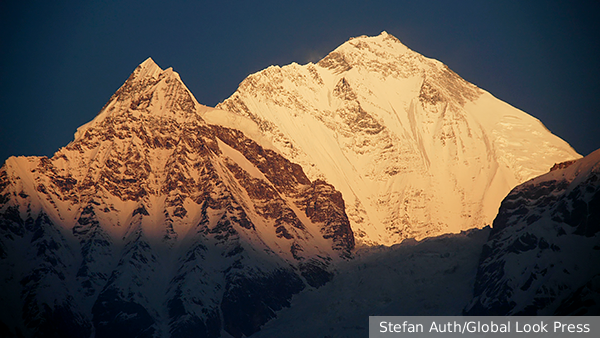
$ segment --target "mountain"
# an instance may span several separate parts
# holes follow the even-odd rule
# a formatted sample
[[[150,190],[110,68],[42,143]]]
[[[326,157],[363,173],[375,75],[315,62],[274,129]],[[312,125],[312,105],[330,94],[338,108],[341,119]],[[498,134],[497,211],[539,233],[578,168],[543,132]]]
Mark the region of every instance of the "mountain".
[[[337,262],[351,258],[354,240],[341,194],[323,180],[309,180],[300,166],[285,159],[264,140],[253,141],[240,130],[207,123],[200,114],[223,120],[231,114],[200,105],[171,68],[163,71],[150,58],[139,66],[93,120],[78,129],[72,142],[51,157],[10,157],[0,170],[0,289],[0,330],[2,336],[87,337],[193,337],[249,336],[283,307],[288,306],[292,295],[306,288],[318,288],[331,279]],[[252,134],[252,123],[236,116],[230,122]]]
[[[407,240],[390,247],[382,246],[363,247],[356,250],[353,259],[339,264],[338,272],[331,282],[319,289],[295,295],[290,306],[279,312],[277,320],[268,322],[255,337],[276,337],[278,332],[287,332],[286,337],[363,337],[367,335],[369,316],[468,315],[600,315],[600,149],[585,158],[556,164],[550,172],[517,186],[503,201],[492,228],[474,229],[464,232],[427,238],[421,241]],[[307,320],[312,325],[303,325]]]
[[[512,191],[522,191],[526,205],[510,194],[495,217],[501,201],[513,187],[547,171],[552,164],[580,158],[569,145],[550,133],[539,121],[467,82],[439,62],[416,54],[384,31],[380,36],[352,38],[316,64],[272,67],[246,78],[232,96],[214,108],[200,105],[172,68],[162,70],[151,58],[139,65],[93,120],[77,129],[73,141],[51,157],[10,157],[0,169],[0,336],[14,337],[240,337],[277,335],[282,328],[298,327],[298,335],[311,335],[336,323],[352,326],[343,333],[363,335],[359,319],[375,311],[382,314],[456,314],[467,304],[467,311],[493,313],[519,303],[509,311],[531,310],[528,297],[513,298],[516,269],[497,274],[516,253],[532,275],[526,288],[557,295],[551,304],[533,300],[540,311],[572,312],[596,298],[599,272],[572,265],[571,252],[582,252],[586,259],[595,259],[596,196],[595,168],[587,158],[549,173],[555,181],[537,178]],[[576,282],[541,285],[550,271],[572,275]],[[548,227],[539,222],[546,217],[557,223],[555,236],[544,234]],[[521,222],[531,223],[532,235],[521,239]],[[552,200],[564,190],[570,197],[554,207]],[[474,282],[477,298],[467,303]],[[539,199],[554,209],[537,208]],[[580,248],[569,238],[584,239]],[[307,326],[304,318],[313,318],[315,326]],[[494,229],[483,228],[496,217]],[[542,256],[534,256],[533,242]],[[530,182],[541,182],[528,191]]]
[[[551,172],[533,179],[513,189],[502,203],[488,240],[483,248],[475,282],[474,298],[466,308],[465,313],[471,315],[600,315],[600,149],[581,159],[556,165]]]
[[[216,107],[254,120],[264,135],[286,158],[301,165],[310,179],[325,179],[342,192],[351,225],[358,243],[391,245],[407,238],[422,238],[491,224],[504,197],[515,186],[546,172],[553,164],[581,157],[568,144],[549,132],[539,120],[497,99],[487,92],[467,82],[439,61],[427,58],[409,49],[391,35],[384,32],[374,37],[361,36],[347,41],[316,64],[273,66],[247,77],[234,94]]]

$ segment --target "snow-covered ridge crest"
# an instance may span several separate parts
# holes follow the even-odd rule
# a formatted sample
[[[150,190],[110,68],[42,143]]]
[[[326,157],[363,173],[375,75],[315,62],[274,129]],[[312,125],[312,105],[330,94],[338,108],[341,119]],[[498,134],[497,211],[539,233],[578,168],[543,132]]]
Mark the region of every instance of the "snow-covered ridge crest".
[[[269,139],[264,136],[259,127],[254,121],[246,117],[223,110],[206,107],[207,109],[201,113],[202,118],[209,124],[218,125],[242,131],[248,137],[259,144],[264,148],[279,152],[279,150],[271,143]]]
[[[164,70],[157,65],[152,58],[148,58],[137,67],[121,87],[109,100],[94,119],[78,128],[75,134],[75,140],[81,138],[86,131],[93,126],[99,124],[114,112],[121,113],[126,112],[128,108],[139,111],[143,110],[148,113],[159,115],[167,114],[174,105],[178,105],[184,113],[179,115],[177,119],[184,119],[197,112],[205,111],[209,108],[199,103],[181,80],[180,75],[170,67]]]
[[[530,180],[514,188],[503,201],[488,240],[483,248],[474,289],[474,297],[465,310],[468,315],[597,315],[600,310],[597,291],[600,278],[600,181],[600,149],[579,160],[557,165],[553,171]]]
[[[333,186],[322,180],[309,180],[300,167],[248,137],[259,132],[254,122],[242,117],[200,105],[172,69],[162,70],[149,58],[137,68],[94,119],[79,131],[74,140],[51,157],[10,157],[0,169],[0,269],[9,277],[0,279],[0,300],[11,307],[0,312],[0,326],[29,336],[54,334],[68,336],[66,332],[56,331],[59,326],[79,337],[99,336],[184,336],[192,332],[201,336],[217,336],[223,330],[237,337],[250,336],[304,288],[318,288],[332,279],[336,262],[352,258],[354,240],[341,195]],[[38,323],[55,323],[51,318],[60,318],[61,323],[51,328]]]
[[[362,36],[348,40],[315,64],[274,66],[250,75],[241,82],[237,91],[216,107],[251,119],[280,152],[293,161],[300,164],[311,179],[324,178],[342,191],[353,229],[358,239],[370,244],[394,244],[411,237],[420,238],[491,224],[502,199],[516,185],[545,172],[555,163],[581,157],[568,144],[549,132],[539,120],[495,98],[489,93],[466,81],[439,61],[425,57],[411,50],[390,34],[384,32],[375,37]]]
[[[138,78],[149,78],[147,77],[157,78],[163,71],[154,61],[150,56],[136,68],[133,73],[133,77]]]

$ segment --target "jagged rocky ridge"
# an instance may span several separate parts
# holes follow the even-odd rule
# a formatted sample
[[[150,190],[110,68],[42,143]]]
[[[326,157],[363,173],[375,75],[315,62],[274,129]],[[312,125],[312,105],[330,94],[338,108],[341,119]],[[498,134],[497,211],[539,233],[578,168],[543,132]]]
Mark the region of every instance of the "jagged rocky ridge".
[[[239,130],[206,123],[200,114],[212,109],[198,104],[173,69],[162,70],[149,58],[138,67],[93,121],[79,128],[74,140],[51,157],[11,157],[0,170],[0,268],[3,272],[0,281],[2,307],[0,329],[3,335],[79,337],[218,337],[225,334],[235,337],[249,336],[289,302],[292,295],[308,287],[319,287],[331,279],[336,261],[350,257],[354,242],[341,194],[323,180],[309,180],[298,165],[291,163],[275,151],[252,140]]]
[[[74,141],[51,157],[11,157],[0,170],[0,288],[0,331],[1,335],[101,337],[109,336],[184,337],[248,336],[255,332],[300,291],[323,286],[353,253],[355,235],[365,244],[390,244],[488,224],[494,218],[501,199],[517,184],[542,173],[554,163],[580,157],[565,142],[552,135],[536,119],[500,101],[459,77],[440,62],[422,57],[385,32],[378,36],[353,38],[316,64],[271,67],[245,79],[236,93],[218,106],[234,113],[199,105],[172,69],[162,70],[150,59],[139,66],[93,121],[79,128]],[[391,248],[387,253],[347,264],[346,276],[366,268],[361,278],[379,278],[367,270],[382,271],[377,256],[396,263],[395,252],[411,252],[405,271],[414,273],[413,262],[436,262],[436,266],[416,273],[421,281],[453,273],[452,279],[471,283],[470,271],[475,261],[463,257],[477,251],[484,230],[421,242],[415,249]],[[578,313],[597,297],[598,274],[570,287],[554,313]],[[398,290],[384,290],[374,305],[363,299],[359,307],[367,315],[372,307],[392,313],[399,300],[390,303],[388,295],[402,295]],[[423,294],[446,292],[455,286],[415,282],[414,304],[422,304]],[[485,311],[492,293],[480,292],[468,310],[496,313],[495,304]],[[329,288],[353,286],[354,281],[339,280],[315,292],[302,294],[330,296]],[[353,298],[329,304],[332,317],[346,304],[357,306]],[[488,290],[489,285],[479,275],[476,290]],[[467,286],[460,284],[461,296],[453,308],[461,307]],[[265,335],[290,322],[271,323]],[[499,302],[526,304],[527,297]],[[366,285],[397,287],[367,279]],[[499,261],[516,253],[508,251],[492,259]],[[419,313],[438,314],[431,306]],[[399,278],[395,267],[389,276]],[[479,271],[486,271],[486,258]],[[309,327],[298,332],[316,332]],[[322,317],[322,328],[330,317]]]
[[[283,331],[289,337],[323,336],[332,337],[364,337],[368,331],[368,317],[375,315],[433,316],[448,315],[600,315],[600,149],[582,159],[558,163],[546,174],[519,185],[504,199],[493,228],[475,229],[460,233],[427,238],[421,241],[409,240],[390,247],[382,246],[366,247],[356,251],[354,259],[340,264],[339,272],[331,282],[314,292],[304,292],[294,297],[291,307],[281,310],[276,320],[268,322],[255,337],[274,337]],[[312,324],[307,326],[297,318],[307,319]]]
[[[464,311],[470,315],[600,315],[600,149],[583,158],[555,166],[551,172],[531,180],[515,188],[503,201],[488,240],[483,249],[474,287],[474,298]]]
[[[302,165],[309,178],[324,178],[342,192],[355,237],[362,243],[391,245],[407,238],[422,238],[491,224],[502,200],[513,187],[548,170],[553,164],[580,157],[568,144],[552,134],[535,118],[495,98],[488,93],[463,79],[439,61],[427,58],[409,49],[389,33],[384,32],[374,37],[361,36],[347,41],[316,64],[273,66],[247,77],[232,96],[216,107],[248,117],[257,123],[265,136],[289,159]]]

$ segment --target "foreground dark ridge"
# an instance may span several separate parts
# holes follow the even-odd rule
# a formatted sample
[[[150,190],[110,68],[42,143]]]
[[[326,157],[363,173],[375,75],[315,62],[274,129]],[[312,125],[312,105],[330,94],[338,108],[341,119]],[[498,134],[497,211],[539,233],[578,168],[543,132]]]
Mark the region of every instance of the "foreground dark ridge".
[[[364,243],[394,243],[409,237],[419,238],[455,230],[444,216],[461,220],[460,227],[482,226],[494,216],[503,193],[521,181],[547,170],[552,163],[579,157],[566,143],[547,132],[539,121],[503,103],[460,78],[442,64],[411,51],[386,32],[377,37],[352,39],[317,64],[272,67],[245,80],[236,94],[221,105],[235,113],[201,106],[172,69],[161,70],[150,58],[139,66],[93,121],[79,128],[74,141],[51,157],[11,157],[0,170],[0,269],[5,272],[1,284],[0,333],[9,336],[149,336],[239,337],[252,335],[290,303],[294,294],[332,296],[334,304],[355,304],[352,293],[329,292],[332,287],[351,285],[354,272],[340,271],[335,283],[330,283],[336,272],[356,263],[343,264],[353,256],[355,235]],[[484,249],[474,298],[466,311],[519,311],[532,308],[522,299],[535,299],[536,305],[563,302],[568,305],[535,308],[546,313],[551,309],[584,308],[594,293],[594,279],[576,278],[558,288],[576,291],[552,299],[538,297],[539,290],[546,291],[547,270],[536,271],[542,262],[530,255],[536,250],[529,240],[509,231],[498,249],[502,254],[490,258]],[[482,232],[475,230],[465,237],[450,236],[452,244],[466,239],[470,249],[455,251],[474,255],[457,264],[446,259],[445,239],[432,239],[422,243],[442,243],[439,263],[450,262],[452,266],[414,272],[421,276],[445,274],[454,278],[448,290],[462,290],[459,303],[462,308],[476,272],[473,264]],[[501,249],[507,242],[508,248],[525,246],[517,266],[532,275],[520,288],[529,297],[501,300],[486,289],[506,284],[514,292],[513,281],[494,280],[495,285],[482,283],[490,266],[505,268],[505,276],[516,271],[514,262],[502,261],[518,252]],[[567,225],[579,228],[576,221],[585,215],[585,229],[594,229],[595,218],[583,212],[596,204],[588,193],[598,188],[590,178],[561,211]],[[408,309],[383,297],[387,305],[363,303],[358,313],[394,314]],[[367,265],[381,257],[401,263],[405,250],[392,250],[387,254],[364,257]],[[513,216],[491,238],[485,248],[497,245],[497,234],[525,221]],[[363,280],[368,285],[377,285],[384,294],[398,294],[395,285]],[[424,305],[409,313],[444,314]],[[531,188],[532,196],[546,196],[545,184]],[[414,284],[403,282],[405,290],[425,291],[415,279]],[[543,259],[550,240],[536,241]],[[580,240],[579,229],[566,235],[561,241]],[[344,196],[322,178],[339,181]],[[511,214],[514,204],[507,202],[500,214]],[[538,219],[533,216],[526,219],[535,229]],[[444,285],[432,279],[431,291]],[[279,319],[268,324],[271,328],[287,321]],[[574,256],[558,254],[559,258],[570,262]],[[584,255],[596,249],[581,245]],[[590,244],[598,236],[585,232]],[[574,302],[582,294],[586,304]],[[322,301],[312,311],[320,314]],[[402,93],[419,93],[414,97],[404,97]],[[292,164],[282,154],[303,165]],[[332,305],[330,315],[340,314]]]

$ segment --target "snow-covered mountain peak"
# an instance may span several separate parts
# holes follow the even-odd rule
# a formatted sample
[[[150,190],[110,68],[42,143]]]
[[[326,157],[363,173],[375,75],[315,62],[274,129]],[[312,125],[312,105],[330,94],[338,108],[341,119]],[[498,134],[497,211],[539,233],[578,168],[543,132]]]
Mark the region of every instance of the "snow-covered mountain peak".
[[[151,57],[148,57],[145,61],[140,64],[134,71],[133,73],[135,77],[143,78],[148,77],[158,77],[159,74],[163,72],[163,71],[155,62]]]
[[[387,56],[388,57],[397,57],[409,53],[415,53],[402,43],[399,39],[385,31],[376,36],[368,36],[364,35],[351,38],[333,51],[334,52],[348,52],[354,49],[374,54],[379,58]]]
[[[0,332],[9,321],[28,336],[67,335],[35,324],[60,317],[63,323],[55,325],[77,333],[70,336],[187,336],[192,331],[194,335],[216,337],[223,330],[235,337],[249,336],[284,306],[288,306],[291,296],[308,287],[319,287],[332,279],[335,263],[352,257],[354,238],[340,192],[323,180],[309,180],[301,168],[268,147],[269,141],[253,140],[247,136],[260,136],[254,121],[200,105],[172,69],[162,70],[149,58],[137,68],[91,122],[78,129],[75,139],[51,157],[11,157],[0,169],[0,268],[9,278],[0,279],[0,288],[12,296],[10,302],[0,293],[1,304],[13,304],[9,311],[0,311]]]
[[[207,110],[208,107],[199,104],[180,78],[179,74],[170,67],[165,70],[161,69],[152,59],[148,58],[136,68],[118,91],[111,97],[109,101],[92,121],[78,128],[75,134],[75,140],[80,139],[90,128],[101,125],[109,118],[130,122],[135,121],[139,116],[149,114],[170,119],[174,118],[181,122],[189,118],[199,119],[197,112]],[[120,120],[117,115],[125,115]]]
[[[232,96],[216,107],[247,117],[255,122],[263,133],[282,154],[301,165],[311,179],[324,178],[342,191],[355,234],[366,243],[393,244],[410,237],[419,238],[476,227],[482,227],[492,222],[502,199],[514,186],[547,171],[555,163],[580,157],[568,144],[550,133],[537,119],[497,99],[490,94],[463,79],[439,61],[425,57],[411,50],[386,32],[374,37],[362,36],[348,40],[315,64],[273,66],[247,77]]]
[[[172,67],[163,70],[151,57],[149,57],[137,67],[132,73],[128,80],[128,81],[133,82],[145,82],[154,81],[162,79],[172,78],[181,82],[181,79],[178,73],[174,71]]]
[[[397,66],[407,63],[404,59],[417,55],[396,38],[384,32],[379,35],[373,37],[363,36],[352,38],[341,45],[317,63],[319,66],[333,70],[336,73],[343,73],[357,67],[363,71],[376,72],[388,75],[398,71]]]

